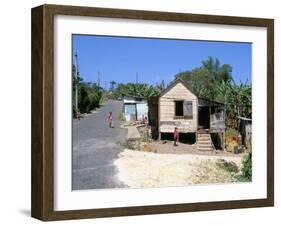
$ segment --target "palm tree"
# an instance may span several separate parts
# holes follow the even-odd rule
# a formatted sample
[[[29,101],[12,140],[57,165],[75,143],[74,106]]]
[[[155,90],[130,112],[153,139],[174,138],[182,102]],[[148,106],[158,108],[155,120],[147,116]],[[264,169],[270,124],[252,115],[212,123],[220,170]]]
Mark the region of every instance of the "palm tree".
[[[110,85],[111,85],[110,89],[111,91],[114,90],[116,83],[117,85],[116,81],[112,80],[111,82],[110,80]]]

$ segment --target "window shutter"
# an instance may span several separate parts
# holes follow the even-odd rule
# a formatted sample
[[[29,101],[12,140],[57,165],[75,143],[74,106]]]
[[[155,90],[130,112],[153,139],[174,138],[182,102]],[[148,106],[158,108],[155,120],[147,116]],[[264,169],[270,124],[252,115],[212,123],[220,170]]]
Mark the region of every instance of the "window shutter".
[[[187,118],[193,118],[193,112],[192,105],[192,101],[184,101],[184,107],[183,105],[184,109],[184,116]]]

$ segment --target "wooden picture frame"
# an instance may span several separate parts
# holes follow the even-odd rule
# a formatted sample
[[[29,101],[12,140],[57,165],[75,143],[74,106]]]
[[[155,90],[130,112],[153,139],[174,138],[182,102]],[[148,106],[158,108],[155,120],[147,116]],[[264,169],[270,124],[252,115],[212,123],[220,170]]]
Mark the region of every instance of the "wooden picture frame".
[[[32,217],[45,221],[56,220],[123,216],[149,214],[157,214],[181,212],[243,208],[273,206],[274,204],[274,19],[269,19],[238,17],[188,14],[118,9],[83,7],[55,5],[43,5],[32,9],[32,118],[32,188],[31,213]],[[54,15],[63,15],[114,18],[136,19],[143,20],[198,23],[224,25],[233,25],[263,27],[267,29],[267,198],[263,199],[255,199],[232,201],[226,201],[195,203],[183,203],[164,205],[144,206],[113,208],[89,209],[81,209],[65,211],[54,211],[54,140],[53,136],[54,130],[54,41]]]

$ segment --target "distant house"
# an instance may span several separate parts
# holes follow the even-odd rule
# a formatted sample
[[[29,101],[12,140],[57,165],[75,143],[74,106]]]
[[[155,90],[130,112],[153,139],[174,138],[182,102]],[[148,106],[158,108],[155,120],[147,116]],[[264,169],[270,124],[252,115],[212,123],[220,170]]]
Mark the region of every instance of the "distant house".
[[[159,96],[150,98],[148,102],[149,106],[149,121],[152,128],[153,137],[161,139],[172,135],[176,126],[180,134],[180,138],[187,139],[193,138],[194,142],[198,144],[198,149],[203,150],[223,149],[224,145],[225,121],[225,109],[224,104],[216,101],[201,98],[194,93],[191,88],[187,86],[184,81],[180,79],[176,79],[173,83],[168,86]]]
[[[124,114],[126,121],[141,121],[145,119],[148,115],[148,107],[146,98],[137,97],[131,96],[124,96],[123,99],[123,108]]]

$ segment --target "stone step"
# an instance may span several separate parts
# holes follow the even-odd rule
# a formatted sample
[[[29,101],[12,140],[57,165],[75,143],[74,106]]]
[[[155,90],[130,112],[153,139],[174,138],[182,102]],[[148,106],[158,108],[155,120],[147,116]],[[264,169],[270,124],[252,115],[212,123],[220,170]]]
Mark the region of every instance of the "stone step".
[[[211,144],[197,144],[197,147],[212,147],[213,149],[213,145]]]
[[[200,138],[198,139],[197,140],[197,141],[202,142],[209,141],[213,141],[209,138]]]
[[[207,140],[211,140],[211,138],[209,137],[201,137],[199,138],[198,136],[197,140],[204,140],[202,141]]]
[[[206,141],[204,142],[197,142],[197,144],[201,144],[206,145],[207,144],[211,145],[214,144],[210,141]]]
[[[197,150],[202,151],[212,151],[214,150],[212,141],[210,133],[198,133],[197,140]]]
[[[202,134],[198,133],[198,137],[210,137],[210,134],[208,133],[200,133]]]
[[[202,140],[206,139],[210,139],[211,141],[211,137],[207,137],[206,135],[206,137],[204,136],[202,137],[197,137],[198,141],[200,139],[204,139]]]
[[[197,148],[198,151],[214,151],[214,149],[212,148],[207,148],[201,149],[203,148]]]
[[[212,143],[197,143],[197,147],[198,146],[202,147],[200,146],[205,147],[207,146],[208,147],[212,147]]]
[[[198,142],[209,142],[207,141],[212,142],[212,140],[210,139],[197,139]]]
[[[197,150],[202,151],[213,151],[214,150],[213,147],[197,147]]]

